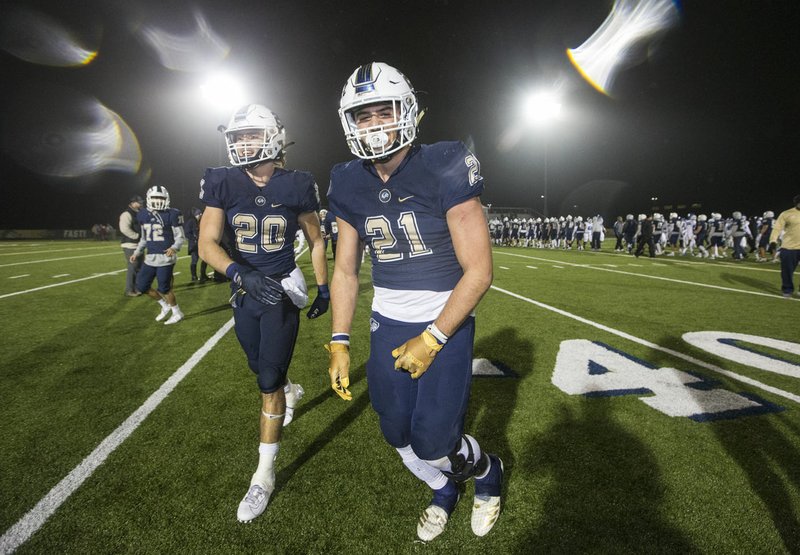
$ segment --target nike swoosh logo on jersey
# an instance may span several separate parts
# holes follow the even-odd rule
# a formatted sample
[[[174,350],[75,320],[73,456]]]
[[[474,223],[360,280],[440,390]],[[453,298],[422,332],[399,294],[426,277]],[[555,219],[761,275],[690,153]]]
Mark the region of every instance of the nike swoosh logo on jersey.
[[[402,203],[409,199],[414,197],[414,195],[409,195],[411,196],[403,197],[398,197],[398,201]]]
[[[278,203],[280,204],[271,204],[271,207],[275,208],[278,207],[282,206],[282,204]]]

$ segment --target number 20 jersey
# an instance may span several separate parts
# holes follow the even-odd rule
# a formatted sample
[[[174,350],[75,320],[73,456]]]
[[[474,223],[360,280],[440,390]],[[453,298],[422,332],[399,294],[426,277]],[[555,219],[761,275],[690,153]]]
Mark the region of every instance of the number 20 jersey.
[[[208,206],[222,209],[225,213],[226,223],[234,232],[236,241],[233,259],[270,276],[288,275],[295,267],[293,242],[299,228],[298,217],[302,213],[318,211],[319,207],[319,198],[316,184],[311,173],[277,168],[265,187],[258,187],[241,168],[224,167],[207,169],[201,182],[200,199]]]
[[[435,319],[463,273],[455,254],[446,218],[449,209],[482,193],[484,184],[476,157],[461,142],[441,142],[413,147],[386,183],[379,178],[372,163],[360,159],[337,165],[332,170],[328,199],[330,212],[350,224],[370,247],[372,262],[372,278],[375,289],[373,309],[385,316],[402,321],[415,322]]]

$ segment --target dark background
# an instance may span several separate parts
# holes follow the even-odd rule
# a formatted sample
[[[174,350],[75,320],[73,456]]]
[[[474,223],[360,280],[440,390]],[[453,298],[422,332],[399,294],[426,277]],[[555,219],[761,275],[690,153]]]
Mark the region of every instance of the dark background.
[[[336,110],[342,85],[358,64],[384,60],[404,72],[413,83],[427,112],[420,129],[420,142],[461,139],[475,150],[487,183],[483,203],[543,211],[545,148],[549,215],[601,213],[606,219],[622,214],[676,209],[680,212],[742,211],[749,216],[786,209],[800,189],[796,177],[799,136],[800,1],[683,1],[680,23],[655,40],[639,45],[639,63],[620,72],[607,97],[594,89],[577,74],[564,52],[583,43],[605,19],[613,4],[607,0],[472,2],[433,0],[426,2],[207,1],[111,2],[2,2],[0,18],[23,5],[62,24],[81,42],[99,51],[95,59],[80,68],[27,62],[0,49],[3,111],[0,157],[0,228],[88,227],[97,222],[115,223],[129,196],[155,184],[166,185],[176,207],[187,213],[197,201],[198,183],[205,167],[227,164],[218,125],[227,123],[231,114],[197,101],[200,72],[168,70],[136,34],[146,24],[177,35],[196,31],[195,12],[231,47],[222,65],[241,76],[252,94],[249,101],[263,103],[278,113],[295,145],[289,150],[288,167],[312,171],[321,189],[323,206],[331,165],[350,158]],[[81,120],[78,104],[91,97],[119,115],[138,139],[143,162],[137,172],[106,170],[68,178],[45,175],[36,148],[60,148],[71,138],[46,134],[48,121]],[[521,100],[528,91],[556,83],[561,87],[566,118],[546,131],[521,127]],[[503,140],[513,129],[523,129],[517,142]],[[11,31],[1,29],[7,45]]]

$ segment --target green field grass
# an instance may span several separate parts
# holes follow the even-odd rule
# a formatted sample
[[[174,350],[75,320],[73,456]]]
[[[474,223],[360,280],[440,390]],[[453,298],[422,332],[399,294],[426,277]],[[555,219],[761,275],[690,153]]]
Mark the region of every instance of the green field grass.
[[[513,248],[494,248],[494,284],[477,309],[476,358],[488,359],[505,377],[476,377],[465,428],[506,462],[504,510],[495,528],[484,538],[473,537],[469,524],[471,483],[443,535],[427,545],[416,540],[415,522],[431,496],[383,440],[369,402],[363,369],[368,353],[369,263],[365,264],[352,348],[352,403],[341,401],[329,388],[324,344],[330,336],[330,315],[302,323],[290,375],[307,392],[285,436],[277,462],[278,488],[265,514],[247,526],[237,522],[235,512],[257,461],[259,393],[233,332],[228,330],[200,360],[191,358],[231,320],[227,284],[190,284],[186,256],[178,262],[175,291],[187,320],[170,327],[155,322],[157,303],[145,297],[124,298],[124,258],[116,243],[76,242],[0,242],[0,306],[3,336],[0,363],[0,553],[123,553],[799,553],[800,537],[800,298],[782,299],[778,265],[685,258],[639,259],[607,251],[601,253]],[[725,343],[750,360],[689,344],[684,333],[711,332],[756,336]],[[158,405],[134,426],[128,419],[181,368],[192,368]],[[133,433],[116,443],[99,466],[80,467],[97,458],[97,450],[125,423]],[[311,264],[306,252],[299,261],[308,278]]]

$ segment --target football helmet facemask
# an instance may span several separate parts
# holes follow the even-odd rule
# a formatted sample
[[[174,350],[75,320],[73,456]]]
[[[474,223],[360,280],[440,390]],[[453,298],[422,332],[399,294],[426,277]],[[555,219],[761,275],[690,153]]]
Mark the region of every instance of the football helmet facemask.
[[[170,196],[166,188],[162,186],[152,186],[147,190],[146,197],[146,206],[149,211],[158,211],[170,209]]]
[[[255,104],[249,104],[237,110],[233,115],[225,132],[225,137],[230,163],[234,166],[240,166],[251,167],[263,162],[276,160],[282,158],[286,146],[286,136],[284,127],[276,115],[263,105]],[[243,136],[245,140],[237,142]]]
[[[362,159],[377,160],[384,159],[413,142],[416,137],[418,118],[418,105],[416,95],[410,82],[402,73],[393,67],[381,62],[373,62],[361,66],[355,70],[344,85],[340,101],[339,115],[349,148],[354,155]],[[364,106],[379,103],[391,103],[395,115],[392,123],[373,125],[359,129],[355,117],[357,109]],[[394,131],[394,142],[389,138]]]

